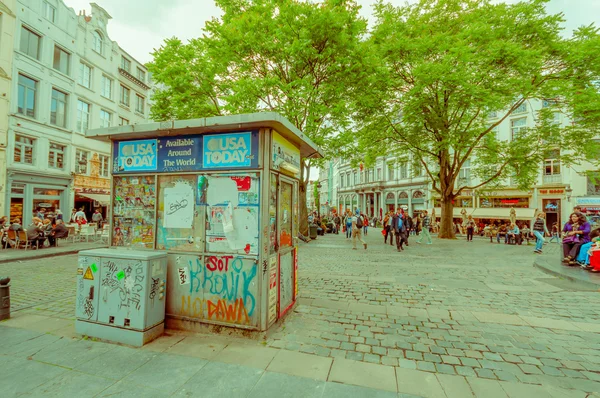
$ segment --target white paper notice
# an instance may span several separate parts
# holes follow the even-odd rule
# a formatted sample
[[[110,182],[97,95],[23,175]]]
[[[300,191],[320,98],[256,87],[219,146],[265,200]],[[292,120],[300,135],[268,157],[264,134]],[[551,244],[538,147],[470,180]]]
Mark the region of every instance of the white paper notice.
[[[208,178],[207,201],[208,205],[213,206],[219,204],[231,203],[232,207],[237,207],[239,202],[237,183],[229,177],[216,177],[212,176]]]
[[[192,186],[184,183],[179,183],[171,188],[165,188],[164,193],[164,208],[163,223],[165,228],[178,228],[187,229],[192,228],[194,212],[194,191]]]

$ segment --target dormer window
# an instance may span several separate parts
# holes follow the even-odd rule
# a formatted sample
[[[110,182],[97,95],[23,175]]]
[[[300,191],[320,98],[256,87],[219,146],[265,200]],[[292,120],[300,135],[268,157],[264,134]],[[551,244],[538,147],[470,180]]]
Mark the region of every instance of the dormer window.
[[[102,35],[97,31],[95,31],[91,34],[93,34],[93,50],[98,53],[102,55],[103,53],[103,40]]]

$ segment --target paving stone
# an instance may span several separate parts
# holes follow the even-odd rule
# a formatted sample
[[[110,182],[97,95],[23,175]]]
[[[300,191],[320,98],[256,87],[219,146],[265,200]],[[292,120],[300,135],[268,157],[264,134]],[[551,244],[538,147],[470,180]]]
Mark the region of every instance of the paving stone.
[[[481,367],[481,365],[478,360],[471,358],[461,357],[460,360],[463,365],[471,367]]]
[[[572,378],[585,378],[585,377],[580,371],[571,369],[564,368],[560,368],[560,369],[565,375],[566,376]]]
[[[464,366],[456,366],[455,369],[458,374],[462,376],[465,376],[476,377],[477,375],[474,369],[470,367]]]
[[[354,351],[356,347],[356,345],[352,343],[350,343],[344,342],[343,344],[342,342],[340,348],[344,350]]]
[[[398,358],[398,366],[402,368],[411,369],[417,369],[417,362],[412,360],[409,360],[400,358],[399,360]]]
[[[423,358],[423,354],[419,352],[409,351],[405,351],[405,355],[407,359],[422,360]]]
[[[542,365],[553,367],[561,367],[562,365],[559,361],[552,359],[545,358],[541,358],[540,361],[544,364]]]
[[[351,351],[347,351],[346,355],[346,359],[354,360],[358,361],[362,361],[364,357],[364,354],[360,352]]]
[[[417,361],[417,369],[419,370],[431,372],[435,372],[436,370],[435,366],[432,362]]]
[[[441,356],[443,363],[444,363],[452,365],[461,365],[461,362],[459,358],[451,356],[443,355]]]
[[[361,344],[357,344],[356,347],[356,351],[366,353],[370,353],[372,347],[369,345]]]
[[[442,361],[440,356],[438,355],[426,353],[423,356],[425,361],[437,363],[441,363]]]
[[[600,374],[593,372],[585,371],[580,372],[585,376],[591,380],[595,381],[600,382]]]
[[[544,365],[538,359],[530,357],[520,357],[525,364],[527,364],[540,366]]]
[[[503,361],[503,359],[499,354],[495,354],[490,352],[484,352],[483,355],[485,359],[488,359],[494,361]]]
[[[506,354],[501,354],[501,357],[506,361],[512,363],[523,363],[522,359],[516,355],[505,353]]]
[[[475,371],[479,377],[483,378],[492,379],[496,380],[496,376],[492,370],[488,369],[477,368]]]
[[[518,365],[525,374],[536,374],[540,375],[544,373],[536,366],[527,364],[521,364],[519,365]]]
[[[467,350],[464,354],[466,357],[478,359],[483,359],[483,356],[481,352],[471,350]],[[453,353],[452,355],[454,355]]]
[[[434,346],[431,347],[431,352],[435,354],[441,355],[445,355],[447,353],[446,349],[434,345]]]
[[[512,373],[501,370],[493,370],[494,374],[496,375],[499,380],[505,381],[518,382],[518,378]]]
[[[387,355],[387,349],[383,347],[372,347],[372,352],[375,354],[384,356]]]
[[[436,363],[435,366],[438,372],[446,374],[450,374],[452,375],[456,374],[456,373],[453,366],[445,364]]]
[[[381,361],[381,357],[380,355],[365,353],[364,356],[364,361],[368,362],[373,363],[379,364]]]
[[[382,356],[381,359],[381,363],[384,365],[395,366],[399,366],[398,359],[399,358],[395,358],[387,356]]]

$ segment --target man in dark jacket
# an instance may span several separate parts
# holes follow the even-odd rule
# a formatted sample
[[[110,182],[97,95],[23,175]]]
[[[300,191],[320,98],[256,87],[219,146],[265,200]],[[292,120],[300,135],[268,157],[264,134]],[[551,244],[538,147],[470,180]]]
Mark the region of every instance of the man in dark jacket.
[[[404,251],[402,244],[406,242],[406,224],[402,214],[401,209],[397,209],[396,213],[392,219],[392,226],[396,239],[396,245],[398,251]]]
[[[56,240],[61,238],[65,238],[68,237],[68,230],[64,225],[63,221],[61,220],[57,220],[56,226],[53,228],[51,233],[48,237],[49,242],[51,247],[55,247],[56,245]]]
[[[27,240],[30,241],[32,246],[36,246],[38,248],[43,247],[44,241],[47,239],[44,235],[44,230],[42,221],[39,217],[34,217],[31,224],[26,228],[27,234]]]

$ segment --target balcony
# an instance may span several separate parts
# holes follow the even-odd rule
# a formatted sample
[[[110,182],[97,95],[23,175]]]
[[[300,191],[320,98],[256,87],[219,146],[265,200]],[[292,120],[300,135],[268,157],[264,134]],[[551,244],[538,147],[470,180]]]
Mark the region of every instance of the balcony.
[[[544,185],[547,184],[558,184],[562,183],[562,175],[560,174],[551,174],[547,175],[543,175],[543,177],[542,181]]]

